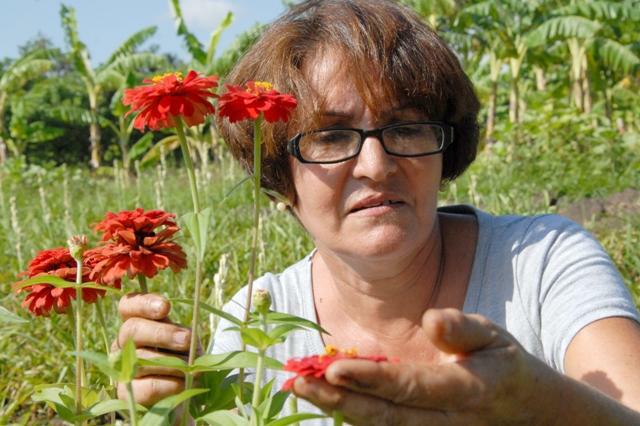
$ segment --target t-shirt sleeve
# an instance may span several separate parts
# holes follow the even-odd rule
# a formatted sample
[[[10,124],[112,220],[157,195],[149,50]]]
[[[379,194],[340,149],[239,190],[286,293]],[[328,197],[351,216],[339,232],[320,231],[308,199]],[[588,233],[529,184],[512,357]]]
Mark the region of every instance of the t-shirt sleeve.
[[[551,215],[538,218],[530,226],[526,236],[532,244],[541,243],[537,245],[545,252],[537,254],[542,256],[542,269],[540,273],[539,301],[540,313],[540,335],[546,360],[556,370],[564,372],[564,358],[568,345],[579,331],[592,322],[609,317],[626,317],[639,321],[638,312],[630,294],[613,262],[593,236],[577,224],[560,216]]]

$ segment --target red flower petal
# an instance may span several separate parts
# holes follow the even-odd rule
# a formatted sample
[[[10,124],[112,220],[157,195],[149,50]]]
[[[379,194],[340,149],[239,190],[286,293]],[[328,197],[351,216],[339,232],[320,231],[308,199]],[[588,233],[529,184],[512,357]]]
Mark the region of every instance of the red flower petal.
[[[19,289],[16,293],[27,292],[22,306],[28,309],[36,316],[48,316],[52,309],[59,313],[65,313],[71,302],[76,296],[76,290],[72,288],[61,288],[46,284],[38,284]],[[68,248],[60,247],[52,249],[44,250],[37,253],[35,257],[31,260],[26,270],[19,275],[30,278],[43,275],[52,275],[75,284],[77,267],[76,262],[70,255]],[[97,289],[82,289],[82,298],[88,303],[93,303],[97,301],[98,296],[103,297],[105,292]],[[88,256],[84,257],[82,271],[82,282],[90,281],[90,274],[93,264]]]
[[[228,91],[220,96],[218,103],[219,116],[226,117],[232,123],[248,119],[254,120],[258,118],[261,111],[266,121],[272,123],[279,121],[285,122],[289,120],[291,113],[297,105],[296,97],[286,94],[282,94],[275,90],[266,88],[270,86],[266,83],[260,83],[249,81],[245,87],[230,85],[226,85]]]
[[[146,127],[156,130],[175,126],[175,119],[180,116],[189,127],[203,123],[207,116],[214,113],[215,109],[208,98],[217,97],[211,90],[218,86],[217,77],[213,76],[207,77],[201,77],[192,69],[184,79],[179,78],[175,73],[144,81],[149,84],[125,90],[123,101],[124,105],[130,105],[132,109],[129,113],[138,111],[139,113],[134,122],[134,127],[142,131]]]
[[[333,362],[343,359],[355,359],[368,360],[376,362],[388,361],[387,357],[382,355],[366,356],[358,356],[354,350],[344,351],[339,350],[329,345],[327,348],[327,353],[322,355],[314,355],[306,357],[289,359],[284,366],[284,370],[296,373],[296,375],[285,382],[282,387],[283,392],[291,390],[295,381],[299,377],[307,377],[324,378],[326,370]]]

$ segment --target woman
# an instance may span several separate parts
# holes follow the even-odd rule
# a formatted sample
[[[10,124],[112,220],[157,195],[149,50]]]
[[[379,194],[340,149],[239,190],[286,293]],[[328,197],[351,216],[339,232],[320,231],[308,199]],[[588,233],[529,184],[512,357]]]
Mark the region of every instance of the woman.
[[[280,91],[294,93],[301,103],[290,123],[278,125],[265,137],[264,186],[286,196],[291,211],[314,240],[316,250],[278,275],[267,274],[255,284],[272,292],[274,309],[318,321],[330,335],[297,332],[269,354],[281,360],[320,352],[325,344],[357,348],[361,354],[382,354],[402,360],[398,363],[375,363],[351,360],[334,363],[327,372],[327,381],[297,379],[293,392],[327,411],[341,409],[353,424],[477,424],[522,423],[640,424],[640,339],[637,310],[609,258],[588,233],[569,221],[556,216],[526,217],[495,217],[466,205],[437,209],[437,194],[443,182],[458,177],[475,158],[478,136],[476,121],[478,104],[471,85],[451,50],[409,10],[387,0],[319,0],[303,2],[275,22],[233,71],[226,82],[239,85],[249,80],[271,81]],[[168,316],[169,303],[155,295],[126,297],[119,305],[125,321],[118,341],[133,337],[139,347],[159,347],[179,352],[188,348],[188,330],[158,321]],[[134,384],[139,401],[147,404],[179,390],[183,381],[163,371],[147,370]],[[247,167],[251,164],[251,127],[220,121],[218,125],[235,156]],[[223,321],[217,330],[213,353],[238,349],[240,340]],[[247,296],[242,289],[224,309],[239,316]],[[286,378],[276,374],[277,386]]]

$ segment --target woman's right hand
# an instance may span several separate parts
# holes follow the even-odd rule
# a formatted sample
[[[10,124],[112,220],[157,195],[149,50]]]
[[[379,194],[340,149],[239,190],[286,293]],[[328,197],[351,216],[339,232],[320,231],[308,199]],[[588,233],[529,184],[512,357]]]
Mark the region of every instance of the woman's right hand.
[[[123,322],[119,330],[118,335],[112,346],[112,352],[121,349],[127,340],[132,339],[135,344],[137,357],[146,359],[161,356],[176,356],[186,360],[188,355],[191,336],[190,329],[172,323],[167,319],[171,308],[170,302],[162,296],[155,294],[134,294],[125,295],[120,301],[118,309]],[[138,367],[135,378],[132,383],[133,391],[136,402],[145,406],[150,406],[166,397],[179,393],[184,389],[184,374],[178,370],[162,367]],[[118,383],[117,394],[119,399],[127,399],[127,391],[124,383]]]

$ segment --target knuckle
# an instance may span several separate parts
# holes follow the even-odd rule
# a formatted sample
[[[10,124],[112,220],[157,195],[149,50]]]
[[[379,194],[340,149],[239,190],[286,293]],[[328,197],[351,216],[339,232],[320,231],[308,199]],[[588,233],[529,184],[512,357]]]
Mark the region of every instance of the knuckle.
[[[119,338],[119,343],[121,347],[127,339],[132,338],[135,340],[135,336],[140,333],[140,321],[136,317],[130,318],[125,321],[122,325],[120,329]]]

